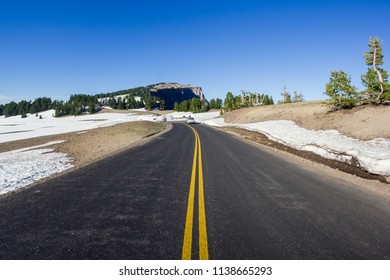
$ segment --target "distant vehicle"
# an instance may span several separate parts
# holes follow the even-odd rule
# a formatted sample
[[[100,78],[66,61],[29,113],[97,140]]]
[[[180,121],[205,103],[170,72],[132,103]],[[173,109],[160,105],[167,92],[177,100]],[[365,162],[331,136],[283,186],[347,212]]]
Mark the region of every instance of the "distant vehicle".
[[[196,124],[196,122],[194,118],[192,117],[188,117],[187,122],[187,124]]]

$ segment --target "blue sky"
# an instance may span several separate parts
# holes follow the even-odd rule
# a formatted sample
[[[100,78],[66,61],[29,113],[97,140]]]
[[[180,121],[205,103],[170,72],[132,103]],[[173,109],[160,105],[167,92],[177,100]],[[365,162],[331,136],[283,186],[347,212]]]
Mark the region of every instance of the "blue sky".
[[[350,74],[354,85],[362,89],[360,77],[366,70],[363,54],[367,49],[369,36],[379,36],[384,42],[385,69],[390,71],[390,63],[385,63],[390,56],[390,1],[298,1],[227,0],[223,1],[177,1],[173,0],[159,1],[146,0],[142,1],[80,1],[32,1],[2,0],[0,4],[0,103],[47,96],[57,99],[68,99],[70,94],[80,93],[95,94],[162,82],[176,82],[201,86],[207,98],[224,98],[228,90],[238,95],[241,89],[270,94],[278,101],[284,85],[289,91],[300,90],[307,100],[325,99],[323,92],[332,70],[344,70]]]

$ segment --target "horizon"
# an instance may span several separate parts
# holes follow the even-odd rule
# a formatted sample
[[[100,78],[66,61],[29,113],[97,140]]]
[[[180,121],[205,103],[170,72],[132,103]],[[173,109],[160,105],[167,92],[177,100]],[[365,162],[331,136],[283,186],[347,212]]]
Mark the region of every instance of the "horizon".
[[[201,87],[207,99],[217,98],[224,99],[228,90],[237,96],[242,90],[268,94],[278,101],[285,85],[290,93],[301,92],[307,101],[327,99],[323,93],[331,71],[343,70],[351,76],[353,85],[362,90],[360,76],[368,70],[364,58],[370,36],[378,36],[383,40],[384,70],[390,69],[386,61],[389,54],[390,20],[386,15],[390,13],[390,4],[386,1],[371,3],[364,1],[276,1],[229,0],[222,3],[215,1],[145,1],[141,3],[134,1],[84,1],[80,3],[73,0],[61,3],[48,1],[5,1],[0,12],[0,34],[4,42],[0,47],[0,105],[11,101],[32,100],[44,96],[65,101],[73,94],[95,94],[111,92],[159,83],[173,81],[180,84]],[[375,13],[385,15],[376,17],[374,23],[368,16]]]

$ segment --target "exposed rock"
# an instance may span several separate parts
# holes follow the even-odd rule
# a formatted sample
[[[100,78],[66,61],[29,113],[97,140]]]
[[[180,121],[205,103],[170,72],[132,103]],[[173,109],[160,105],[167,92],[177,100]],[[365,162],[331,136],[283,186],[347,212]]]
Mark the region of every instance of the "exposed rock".
[[[196,87],[189,85],[182,85],[175,83],[163,83],[152,86],[150,90],[150,94],[165,100],[165,108],[169,110],[174,108],[174,101],[179,103],[185,100],[188,100],[194,98],[200,98],[201,100],[205,99],[203,92],[201,87]]]

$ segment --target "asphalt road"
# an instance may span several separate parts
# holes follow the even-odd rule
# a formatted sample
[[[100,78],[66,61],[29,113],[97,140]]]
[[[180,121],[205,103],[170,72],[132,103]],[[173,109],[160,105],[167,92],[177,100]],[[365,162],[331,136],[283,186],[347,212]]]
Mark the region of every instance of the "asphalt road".
[[[185,249],[192,259],[206,258],[213,259],[390,259],[390,205],[388,199],[339,179],[327,178],[314,169],[305,167],[285,159],[281,155],[214,129],[200,125],[193,125],[197,132],[185,125],[176,123],[170,131],[143,145],[7,197],[0,198],[0,259],[182,259]],[[195,133],[199,134],[199,148],[196,144]],[[197,216],[205,210],[205,220]]]

